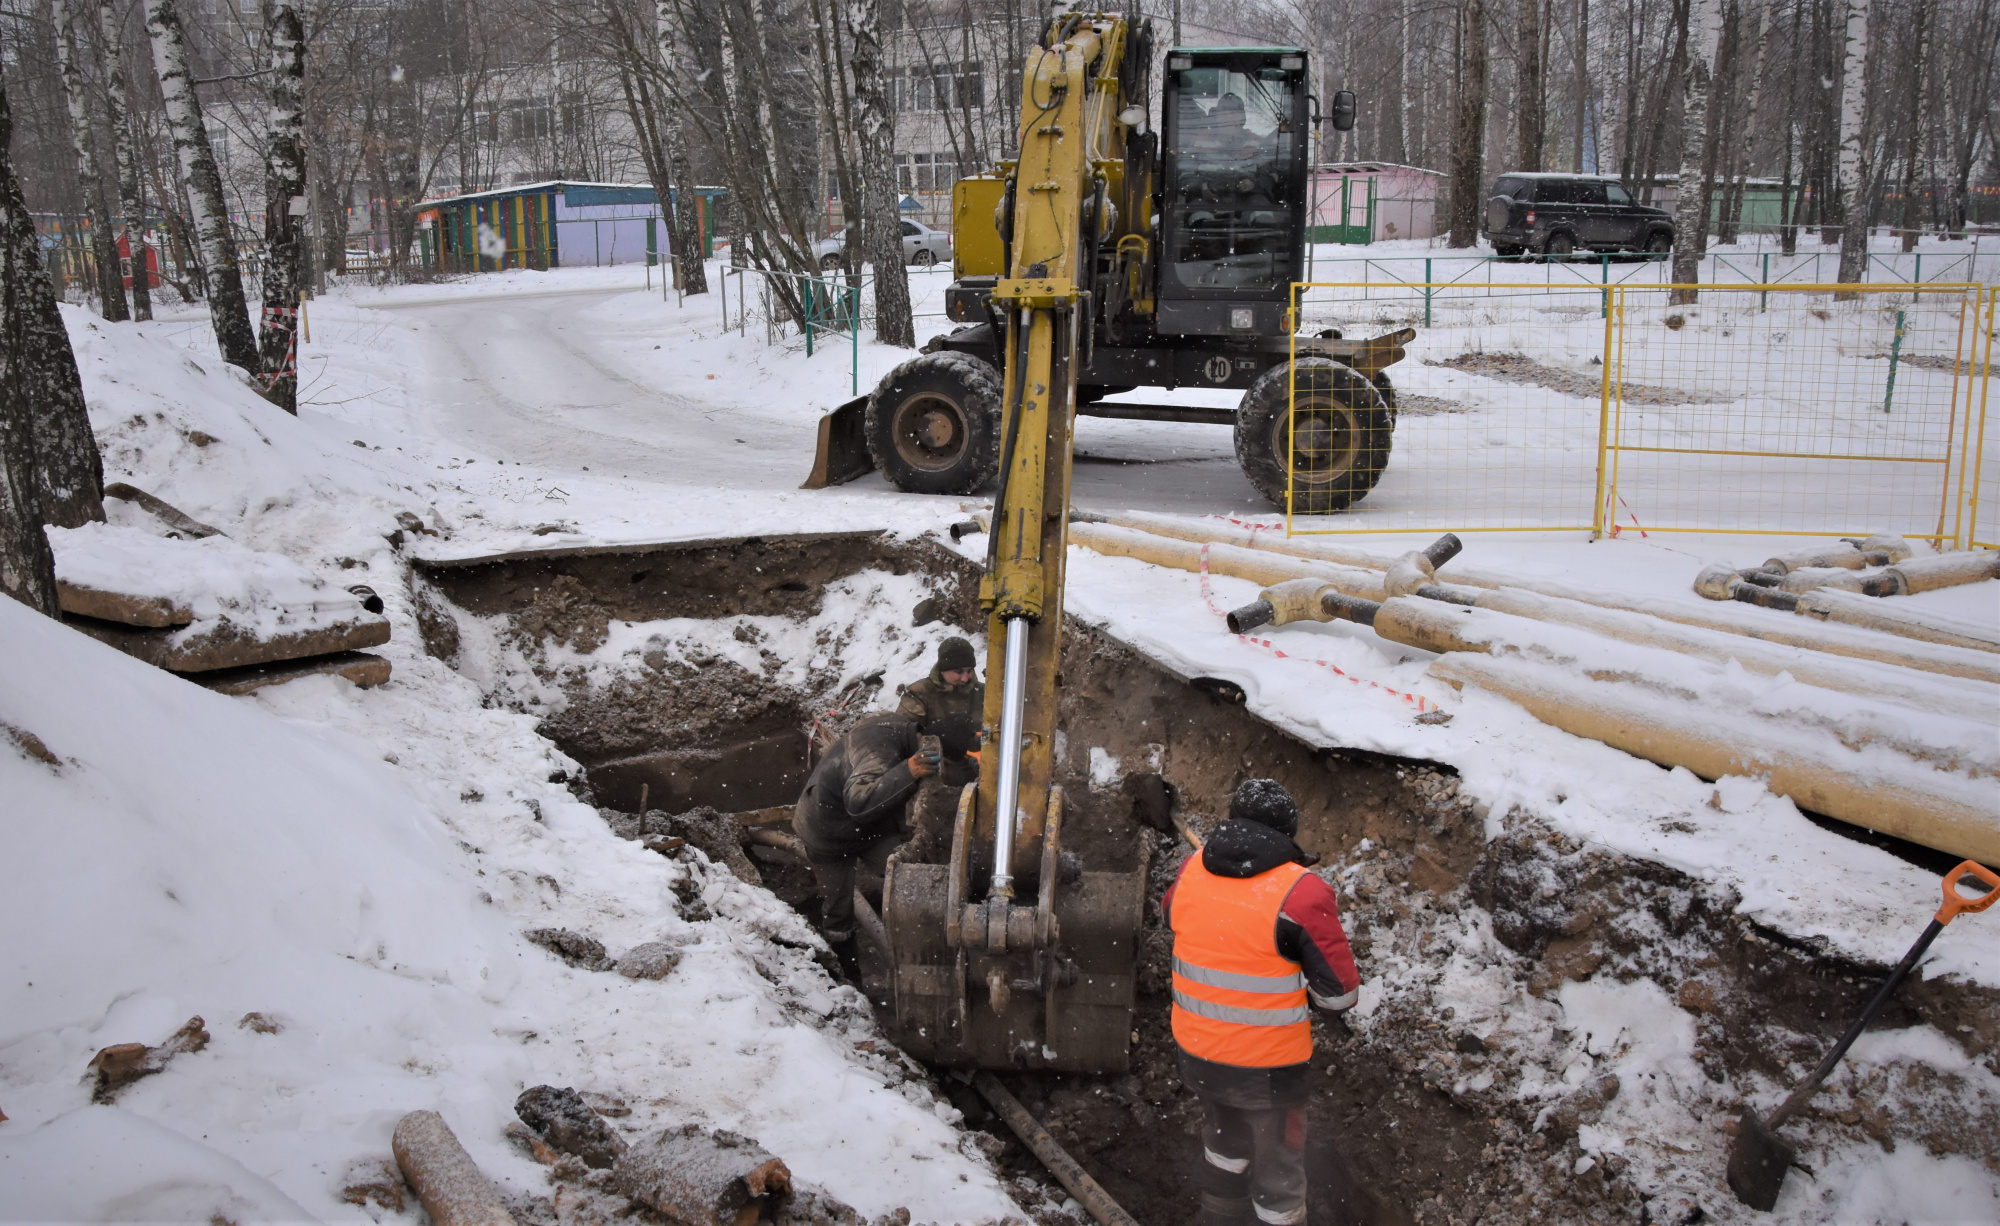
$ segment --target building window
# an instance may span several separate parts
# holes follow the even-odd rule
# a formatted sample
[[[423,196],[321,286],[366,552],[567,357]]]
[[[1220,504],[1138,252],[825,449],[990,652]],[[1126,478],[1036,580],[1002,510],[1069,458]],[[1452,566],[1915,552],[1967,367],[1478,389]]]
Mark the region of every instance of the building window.
[[[890,97],[894,109],[901,112],[930,112],[942,109],[984,109],[983,67],[973,62],[947,64],[924,64],[889,70],[887,74]]]

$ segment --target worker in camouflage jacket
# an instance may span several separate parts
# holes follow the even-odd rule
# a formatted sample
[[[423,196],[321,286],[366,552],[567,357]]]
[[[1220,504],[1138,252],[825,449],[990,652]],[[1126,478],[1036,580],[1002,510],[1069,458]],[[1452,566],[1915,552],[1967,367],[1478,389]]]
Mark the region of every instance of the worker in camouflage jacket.
[[[903,840],[902,809],[921,781],[977,746],[977,728],[961,717],[939,716],[917,722],[898,713],[880,712],[863,716],[816,764],[794,809],[793,827],[804,846],[822,897],[823,934],[852,971],[855,885],[860,864],[880,874],[890,853]],[[940,747],[926,750],[920,742],[925,735],[939,737]]]
[[[984,706],[984,686],[976,677],[976,652],[966,638],[954,636],[940,642],[935,664],[926,678],[910,684],[903,692],[897,713],[917,722],[944,715],[968,716],[976,725],[982,719]]]

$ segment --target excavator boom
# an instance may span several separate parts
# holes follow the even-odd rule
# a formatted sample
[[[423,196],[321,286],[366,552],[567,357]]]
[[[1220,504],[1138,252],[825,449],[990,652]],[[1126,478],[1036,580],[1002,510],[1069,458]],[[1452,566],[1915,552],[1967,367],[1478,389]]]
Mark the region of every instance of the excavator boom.
[[[1134,989],[1133,955],[1144,902],[1145,872],[1062,872],[1060,790],[1053,782],[1072,435],[1080,348],[1091,343],[1095,256],[1107,236],[1124,166],[1121,70],[1131,32],[1122,16],[1075,13],[1057,17],[1023,64],[1020,155],[1009,186],[1006,271],[989,296],[1004,354],[1000,465],[979,599],[988,616],[989,667],[980,778],[962,794],[949,864],[928,865],[892,860],[885,892],[885,922],[897,964],[896,1005],[902,1041],[916,1054],[947,1064],[1116,1072],[1125,1068]]]

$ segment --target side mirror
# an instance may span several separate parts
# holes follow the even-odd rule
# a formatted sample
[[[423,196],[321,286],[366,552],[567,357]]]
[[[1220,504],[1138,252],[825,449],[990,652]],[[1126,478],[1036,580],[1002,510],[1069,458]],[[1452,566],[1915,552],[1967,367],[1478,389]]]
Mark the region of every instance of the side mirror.
[[[1349,131],[1354,128],[1356,120],[1356,94],[1349,90],[1340,90],[1333,93],[1329,117],[1333,128],[1338,131]]]

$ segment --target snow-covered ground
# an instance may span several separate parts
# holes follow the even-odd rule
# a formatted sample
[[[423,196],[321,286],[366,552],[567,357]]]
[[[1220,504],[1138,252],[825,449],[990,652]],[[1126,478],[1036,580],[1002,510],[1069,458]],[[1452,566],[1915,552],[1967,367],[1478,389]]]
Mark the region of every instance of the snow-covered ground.
[[[817,939],[765,892],[622,843],[553,776],[575,768],[520,715],[488,707],[482,686],[423,653],[403,557],[384,538],[407,511],[438,532],[408,547],[434,559],[526,548],[864,528],[914,536],[963,518],[956,501],[896,494],[878,475],[832,490],[801,492],[817,418],[906,356],[864,340],[857,350],[766,345],[760,322],[724,334],[714,298],[675,302],[634,268],[487,275],[442,285],[344,291],[310,303],[300,419],[275,413],[217,360],[203,317],[113,326],[66,308],[107,469],[253,548],[280,552],[342,585],[367,582],[387,601],[395,679],[376,691],[321,677],[230,700],[187,685],[11,606],[0,607],[0,721],[40,739],[57,763],[0,749],[0,823],[13,854],[0,863],[0,920],[9,932],[0,1087],[0,1218],[357,1218],[339,1197],[354,1167],[387,1157],[389,1129],[404,1110],[440,1109],[484,1168],[518,1192],[539,1189],[541,1176],[499,1133],[521,1088],[543,1082],[622,1096],[642,1122],[704,1122],[751,1134],[805,1179],[873,1216],[902,1205],[919,1221],[977,1221],[1017,1213],[977,1150],[961,1150],[952,1110],[860,1043],[875,1036],[858,996],[830,988],[810,957]],[[1285,655],[1226,634],[1219,612],[1254,599],[1255,586],[1071,550],[1068,609],[1181,672],[1236,680],[1254,712],[1305,740],[1448,763],[1493,823],[1516,811],[1594,847],[1655,859],[1727,892],[1760,924],[1871,963],[1894,962],[1936,907],[1937,876],[1814,825],[1751,778],[1710,784],[1543,726],[1506,701],[1430,681],[1423,655],[1346,624],[1289,626],[1270,633]],[[1082,419],[1073,501],[1085,507],[1276,520],[1237,470],[1226,429]],[[1484,566],[1680,600],[1705,562],[1754,563],[1811,539],[1628,533],[1592,544],[1583,533],[1479,533],[1466,555]],[[1993,1173],[1909,1150],[1787,1211],[1792,1220],[1875,1220],[1904,1185],[1955,1188],[1956,1205],[2000,1196]],[[1577,984],[1553,1001],[1580,1036],[1624,1026],[1619,1068],[1681,1076],[1674,1003]],[[101,1046],[161,1040],[198,1013],[214,1040],[101,1107],[92,1105],[83,1067]],[[593,933],[613,955],[652,939],[687,947],[681,967],[658,983],[568,968],[518,933],[556,925]],[[1991,917],[1972,917],[1940,938],[1924,971],[2000,988]],[[1790,680],[1731,675],[1703,683],[1706,696],[1776,711],[1801,697]],[[1913,606],[2000,626],[1991,590],[1964,588],[1907,598]],[[837,662],[851,676],[905,663],[917,640],[891,640],[885,625]],[[1963,1058],[1954,1038],[1921,1028],[1898,1049],[1934,1063]],[[936,312],[948,272],[912,270],[920,311]],[[685,919],[674,886],[685,873],[717,918]],[[1423,694],[1454,719],[1422,725],[1394,692]],[[1444,369],[1411,363],[1415,387],[1450,396]],[[1391,555],[1433,536],[1409,531],[1364,538]],[[275,1035],[237,1027],[250,1011],[279,1021]],[[840,598],[871,617],[864,582]],[[1226,394],[1183,392],[1186,403],[1228,403]]]

